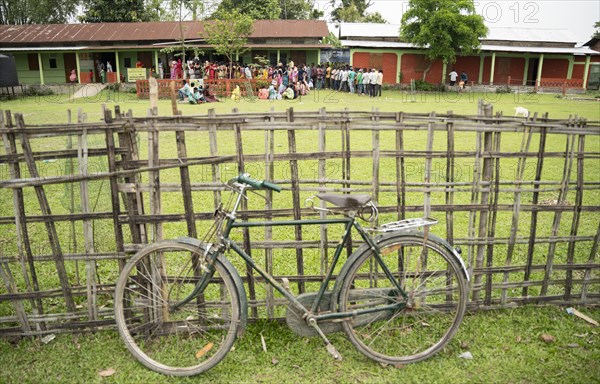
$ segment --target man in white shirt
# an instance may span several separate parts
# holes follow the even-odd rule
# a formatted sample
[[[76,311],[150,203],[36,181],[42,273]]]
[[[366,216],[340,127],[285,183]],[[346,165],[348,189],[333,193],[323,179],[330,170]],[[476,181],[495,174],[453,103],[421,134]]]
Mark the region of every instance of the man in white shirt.
[[[367,68],[364,69],[363,78],[363,85],[364,93],[368,96],[370,96],[371,92],[370,77],[371,75]]]
[[[349,71],[346,67],[342,72],[341,77],[341,83],[339,89],[341,91],[348,91],[348,81]]]
[[[380,98],[382,95],[382,91],[383,75],[383,71],[380,69],[377,73],[376,85],[376,89],[375,96],[379,96]]]
[[[374,97],[376,96],[376,91],[377,77],[377,73],[375,68],[373,68],[371,72],[369,77],[370,83],[370,92],[369,96]]]
[[[453,69],[452,70],[448,75],[450,78],[450,86],[454,86],[456,83],[456,79],[457,81],[458,76],[457,72]]]

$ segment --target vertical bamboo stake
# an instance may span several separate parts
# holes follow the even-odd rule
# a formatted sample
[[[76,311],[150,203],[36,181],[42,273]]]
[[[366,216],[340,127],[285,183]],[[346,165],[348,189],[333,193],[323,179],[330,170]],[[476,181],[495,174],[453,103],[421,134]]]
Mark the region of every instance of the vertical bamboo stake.
[[[324,275],[328,269],[329,265],[328,254],[328,238],[327,225],[323,224],[320,227],[320,271],[321,275]],[[326,110],[324,107],[319,110],[318,136],[319,134],[318,149],[319,153],[324,154],[326,151]],[[327,185],[327,161],[325,157],[320,157],[318,161],[318,176],[320,189],[324,190]],[[327,211],[320,211],[319,214],[320,219],[327,219]],[[326,202],[322,200],[319,200],[320,207],[325,209]]]
[[[541,176],[543,168],[547,131],[546,127],[540,127],[540,136],[539,147],[537,156],[537,160],[535,180],[533,186],[534,190],[532,198],[532,206],[537,207],[539,199],[539,193]],[[538,211],[534,210],[531,214],[530,231],[528,244],[527,259],[523,282],[527,283],[530,278],[533,261],[533,257],[536,238],[537,221]],[[527,297],[528,295],[528,285],[523,285],[522,296]]]
[[[585,135],[578,135],[577,166],[577,176],[576,197],[574,207],[573,217],[570,234],[571,238],[577,237],[583,201],[584,174]],[[566,272],[565,297],[567,301],[571,300],[573,276],[573,270],[569,268]],[[574,240],[569,241],[567,256],[567,265],[571,266],[574,261],[576,241]]]
[[[119,201],[118,181],[117,176],[114,175],[109,177],[110,183],[111,196],[112,216],[113,228],[115,236],[116,251],[119,253],[124,253],[124,242],[123,231],[119,220],[119,216],[121,212]],[[111,174],[117,171],[116,158],[116,152],[113,129],[108,125],[106,129],[105,137],[107,152],[108,169]],[[109,110],[105,110],[104,120],[107,125],[111,123],[112,123],[112,117]],[[123,259],[119,259],[119,272],[123,269],[125,262]]]
[[[153,111],[149,109],[148,113],[150,126],[149,125],[148,138],[148,164],[150,168],[160,166],[159,141],[159,133],[153,118]],[[151,215],[155,216],[160,214],[162,210],[161,205],[160,170],[151,170],[149,174],[150,200],[150,205]],[[156,242],[162,240],[163,236],[162,231],[162,222],[158,221],[153,225],[153,235],[152,242]]]
[[[582,284],[581,301],[583,303],[587,302],[588,297],[588,293],[590,284],[593,284],[592,273],[593,267],[598,251],[600,243],[600,221],[598,226],[590,252],[587,262],[588,266],[585,271]],[[598,299],[594,299],[594,304]]]
[[[495,238],[496,217],[497,219],[500,175],[500,153],[501,132],[494,132],[493,148],[493,152],[497,154],[496,157],[492,157],[490,166],[494,165],[494,169],[492,173],[492,180],[490,180],[490,191],[491,189],[491,183],[493,180],[494,188],[491,192],[490,201],[488,208],[488,212],[490,212],[491,217],[488,223],[487,237],[486,260],[486,267],[488,271],[486,278],[486,284],[485,305],[491,305],[493,276],[491,269],[493,266],[493,257],[494,245],[490,242]]]
[[[379,109],[374,108],[371,115],[372,123],[372,182],[372,193],[375,204],[378,204],[379,200],[380,182],[380,137],[379,124],[380,118],[379,113]],[[375,225],[378,223],[374,223]]]
[[[242,131],[241,123],[235,123],[234,126],[236,149],[238,170],[239,174],[245,173],[245,166],[242,136],[241,129]],[[248,283],[249,297],[251,301],[256,301],[256,293],[252,267],[246,262],[246,271]],[[251,249],[250,237],[248,228],[243,228],[243,240],[245,252],[250,256],[252,256]],[[255,318],[259,317],[258,316],[257,306],[251,306],[252,316]],[[247,199],[242,199],[241,207],[242,211],[247,211]],[[238,113],[238,109],[234,108],[232,112],[234,113]]]
[[[445,203],[448,208],[446,211],[446,240],[452,245],[454,241],[453,222],[453,209],[450,208],[454,206],[454,193],[455,171],[455,140],[454,123],[450,119],[452,116],[452,111],[448,111],[448,115],[449,119],[446,124],[447,136],[447,148],[446,171],[446,175],[445,180],[446,184]]]
[[[28,292],[39,292],[39,287],[36,270],[33,258],[26,221],[24,197],[22,188],[13,188],[13,211],[15,218],[15,223],[18,253],[25,284]],[[0,128],[4,129],[9,128],[8,134],[3,132],[2,137],[6,154],[15,156],[14,160],[9,161],[9,174],[12,179],[20,179],[21,175],[19,163],[16,158],[17,152],[15,134],[9,131],[12,126],[12,120],[10,111],[6,111],[6,122],[0,110]],[[31,299],[31,304],[34,314],[40,315],[44,314],[42,300],[36,295],[35,299]],[[45,322],[38,323],[41,330],[45,330]],[[26,268],[29,267],[29,274]],[[31,279],[28,277],[31,273]]]
[[[94,243],[92,221],[88,218],[83,218],[83,230],[85,254],[87,259],[86,264],[86,283],[88,314],[90,320],[97,320],[97,293],[96,270],[96,261],[90,258],[94,251]],[[83,176],[88,176],[88,155],[87,132],[87,128],[83,127],[82,132],[78,137],[78,152],[79,174]],[[82,213],[87,216],[91,212],[89,204],[89,194],[88,181],[84,179],[80,183],[80,198]],[[82,108],[78,108],[78,123],[81,124],[83,120]]]
[[[424,202],[424,217],[429,218],[431,215],[431,183],[432,161],[433,144],[434,136],[435,118],[436,116],[434,111],[429,114],[430,119],[428,123],[427,140],[426,149],[425,170],[424,181],[425,185]],[[428,231],[429,227],[425,227],[425,231]]]
[[[396,138],[395,142],[396,156],[396,179],[397,203],[398,219],[403,221],[406,217],[406,177],[404,151],[404,139],[402,126],[404,118],[404,113],[401,112],[397,113],[395,118],[397,127],[395,133]]]
[[[272,107],[269,116],[269,124],[264,133],[265,155],[265,179],[272,182],[274,179],[274,150],[275,146],[274,141],[274,129],[269,127],[275,122],[274,109]],[[265,281],[266,295],[267,316],[271,319],[275,317],[274,306],[274,293],[272,285],[268,284]],[[273,250],[270,245],[265,248],[265,260],[266,270],[269,274],[273,275]],[[267,213],[266,221],[272,220],[271,212],[273,207],[272,202],[273,192],[268,189],[264,192],[266,193],[265,210]],[[271,226],[265,226],[265,238],[266,242],[270,242],[272,239],[272,233],[273,231]]]
[[[299,178],[298,163],[295,156],[297,152],[295,130],[290,128],[288,131],[288,140],[289,150],[292,160],[290,160],[292,197],[293,209],[293,216],[295,220],[301,220],[300,210]],[[296,248],[296,258],[297,272],[300,277],[304,276],[303,250],[300,248]],[[302,227],[299,225],[294,226],[295,234],[295,241],[302,241]],[[286,118],[289,124],[294,122],[294,112],[292,107],[286,110]],[[299,293],[304,293],[305,289],[305,285],[303,280],[299,280],[298,285]]]
[[[214,109],[208,109],[208,116],[211,122],[209,125],[209,134],[210,156],[218,156],[217,135],[217,125],[212,121],[216,118],[216,114]],[[218,163],[211,164],[212,176],[212,182],[215,183],[219,182],[221,177],[220,174],[219,164]],[[221,201],[221,194],[219,190],[215,190],[213,193],[214,197],[214,205],[215,209],[218,207]]]
[[[506,268],[512,265],[512,258],[516,244],[516,240],[519,226],[519,219],[521,207],[521,192],[526,164],[527,159],[526,154],[529,150],[532,137],[532,132],[531,127],[526,125],[523,133],[520,150],[520,155],[518,158],[517,167],[515,176],[516,180],[516,190],[514,193],[513,201],[512,222],[505,264]],[[508,292],[506,288],[502,288],[500,303],[504,305],[507,301],[507,296]],[[508,283],[509,277],[509,272],[504,272],[503,277],[503,284]]]
[[[75,183],[68,183],[67,188],[68,188],[69,204],[69,212],[72,216],[75,212],[75,202],[74,195]],[[73,247],[71,253],[76,254],[78,249],[77,237],[76,234],[75,221],[71,219],[70,224],[70,234]],[[73,158],[69,155],[66,161],[66,173],[69,175],[74,175],[74,169]],[[80,279],[79,268],[79,264],[78,260],[75,260],[75,281],[76,285],[81,285]],[[73,149],[73,141],[71,135],[67,135],[67,142],[66,149],[69,151]],[[68,118],[68,124],[72,123],[71,109],[67,110]]]
[[[555,211],[551,232],[544,278],[542,282],[542,287],[540,293],[542,297],[546,295],[549,283],[553,270],[553,263],[555,254],[556,244],[555,240],[559,232],[562,215],[562,210]],[[570,177],[573,164],[574,151],[575,145],[575,135],[569,134],[567,137],[567,141],[565,151],[565,157],[563,169],[563,174],[560,187],[559,195],[557,199],[557,204],[559,207],[564,205],[569,188]],[[572,120],[570,120],[569,125],[573,126]]]
[[[67,309],[70,312],[75,312],[76,308],[73,299],[70,285],[65,267],[63,253],[60,244],[60,240],[53,220],[48,219],[45,224],[58,276]],[[27,133],[24,132],[25,128],[25,123],[21,114],[16,114],[17,126],[21,131],[21,142],[24,156],[30,175],[34,178],[38,178],[39,174]],[[48,218],[52,217],[52,213],[43,186],[34,186],[42,214]]]

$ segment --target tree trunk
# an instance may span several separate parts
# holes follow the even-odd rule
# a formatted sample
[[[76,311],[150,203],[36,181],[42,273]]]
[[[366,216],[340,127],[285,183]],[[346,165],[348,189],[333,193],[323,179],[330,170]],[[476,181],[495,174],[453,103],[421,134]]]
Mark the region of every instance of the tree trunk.
[[[429,63],[425,70],[424,69],[422,81],[425,82],[426,76],[427,74],[430,70],[432,66],[433,61],[428,60]]]

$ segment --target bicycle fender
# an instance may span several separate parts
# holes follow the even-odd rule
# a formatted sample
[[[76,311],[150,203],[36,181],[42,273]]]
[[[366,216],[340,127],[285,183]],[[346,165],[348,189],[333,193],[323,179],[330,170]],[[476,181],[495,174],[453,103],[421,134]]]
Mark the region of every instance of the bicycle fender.
[[[227,258],[226,258],[221,254],[217,256],[220,263],[226,268],[227,272],[231,275],[237,290],[240,306],[240,323],[238,329],[238,337],[242,336],[246,327],[248,316],[248,309],[247,298],[243,282],[239,274],[236,269]],[[197,239],[188,237],[178,237],[175,241],[185,244],[191,245],[202,249],[206,251],[207,244]]]
[[[345,276],[350,268],[361,255],[369,250],[368,244],[363,244],[352,253],[341,269],[335,281],[333,289],[333,295],[332,304],[337,305],[340,290]],[[466,281],[469,283],[470,279],[466,265],[454,247],[445,240],[437,236],[430,233],[428,236],[428,240],[433,242],[449,251],[455,258],[458,262]],[[375,239],[376,243],[388,237],[407,235],[419,236],[423,238],[423,232],[415,230],[410,230],[408,231],[403,231],[399,233],[394,232],[379,236]]]

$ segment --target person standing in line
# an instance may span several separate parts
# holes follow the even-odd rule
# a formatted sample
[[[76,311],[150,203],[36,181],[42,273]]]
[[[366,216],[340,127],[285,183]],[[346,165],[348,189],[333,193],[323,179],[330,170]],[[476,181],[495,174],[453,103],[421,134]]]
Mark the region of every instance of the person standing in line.
[[[383,74],[383,73],[384,72],[380,69],[377,74],[376,87],[376,94],[375,96],[381,97],[382,95]]]
[[[349,92],[353,94],[355,92],[354,85],[355,80],[356,76],[356,73],[352,67],[351,66],[348,72],[348,77],[347,81],[349,89]]]
[[[325,88],[330,89],[331,87],[331,75],[332,69],[330,64],[328,62],[325,72]]]
[[[110,61],[107,61],[106,66],[106,72],[113,72],[113,69],[111,64]]]
[[[363,91],[365,95],[370,96],[371,92],[370,75],[367,68],[364,68],[363,71]]]
[[[357,76],[357,93],[360,97],[363,92],[363,71],[361,67],[358,71]]]
[[[346,92],[349,90],[348,83],[349,76],[349,72],[348,68],[344,68],[341,73],[340,84],[339,91],[343,91]]]
[[[450,86],[454,86],[456,83],[456,79],[457,81],[458,76],[457,72],[453,69],[452,70],[448,75],[450,78]]]
[[[370,88],[370,92],[369,96],[371,97],[375,97],[376,88],[377,80],[377,73],[375,68],[373,68],[371,72],[369,77],[369,81],[371,86]]]

